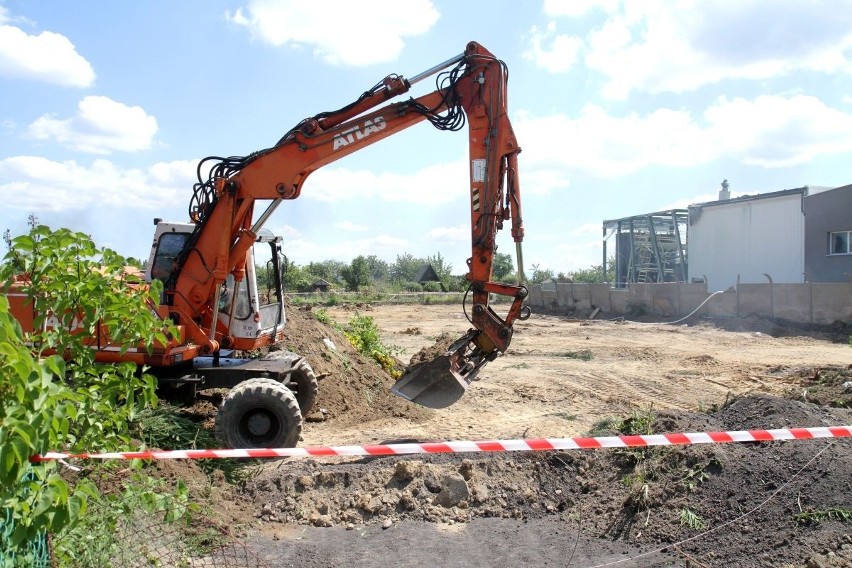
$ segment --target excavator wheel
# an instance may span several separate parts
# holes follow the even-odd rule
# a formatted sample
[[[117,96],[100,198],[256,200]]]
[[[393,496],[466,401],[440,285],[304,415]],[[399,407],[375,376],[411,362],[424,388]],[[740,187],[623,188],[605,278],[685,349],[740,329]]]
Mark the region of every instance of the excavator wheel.
[[[216,420],[216,429],[221,441],[231,448],[238,449],[295,447],[300,438],[302,427],[302,417],[296,397],[286,385],[273,379],[263,378],[255,378],[244,381],[232,389],[221,403]]]
[[[318,392],[318,383],[314,371],[306,360],[302,358],[291,371],[282,374],[281,380],[295,395],[302,415],[305,416],[309,413],[313,406]]]

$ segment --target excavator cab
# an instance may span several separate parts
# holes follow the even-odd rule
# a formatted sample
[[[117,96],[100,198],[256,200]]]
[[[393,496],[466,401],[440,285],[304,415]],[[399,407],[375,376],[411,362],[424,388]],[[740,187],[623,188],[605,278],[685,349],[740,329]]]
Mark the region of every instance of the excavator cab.
[[[218,318],[221,328],[227,329],[226,337],[230,337],[232,343],[252,343],[268,335],[273,342],[283,336],[283,330],[286,319],[283,300],[281,238],[264,228],[258,234],[255,245],[249,251],[244,277],[238,282],[230,272],[221,285],[218,297]],[[176,268],[179,256],[191,238],[196,225],[190,223],[164,222],[157,219],[154,239],[145,275],[148,281],[158,279],[167,282]],[[259,274],[254,259],[265,257],[271,258]],[[237,345],[223,345],[223,347],[234,347]],[[271,251],[264,250],[267,246]]]

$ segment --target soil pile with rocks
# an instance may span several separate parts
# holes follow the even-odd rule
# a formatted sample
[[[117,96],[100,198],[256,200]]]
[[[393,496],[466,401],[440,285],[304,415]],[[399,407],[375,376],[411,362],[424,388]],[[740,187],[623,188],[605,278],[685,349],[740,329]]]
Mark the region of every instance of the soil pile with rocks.
[[[735,565],[781,566],[807,559],[807,566],[852,566],[852,445],[844,439],[811,441],[564,452],[411,456],[362,459],[347,463],[307,460],[283,460],[278,467],[269,467],[243,487],[244,497],[253,504],[255,514],[271,532],[280,522],[329,527],[377,523],[387,527],[401,519],[460,524],[477,517],[529,519],[551,516],[579,528],[584,535],[645,545],[674,548],[704,565],[722,566]],[[852,410],[769,396],[739,398],[710,414],[682,412],[639,413],[594,434],[702,431],[852,425]]]
[[[584,539],[672,550],[696,566],[852,567],[852,445],[848,439],[609,450],[351,458],[291,459],[265,464],[238,487],[214,480],[215,493],[208,496],[211,480],[193,465],[175,464],[172,475],[187,480],[192,495],[204,495],[213,517],[230,526],[273,537],[292,524],[321,527],[388,527],[406,520],[455,526],[482,518],[511,519],[516,523],[547,521],[581,532]],[[795,386],[782,398],[765,395],[742,396],[706,413],[679,411],[647,411],[600,423],[593,435],[852,425],[852,368],[845,366],[780,366],[763,370],[770,377],[791,375]],[[317,401],[309,418],[344,426],[364,423],[378,415],[400,416],[415,422],[432,418],[434,412],[409,404],[388,392],[394,380],[372,360],[358,353],[336,327],[321,321],[310,307],[288,310],[287,338],[282,348],[305,355],[320,379]],[[412,366],[442,353],[452,338],[446,335],[411,358]],[[709,366],[719,362],[711,355],[694,355],[689,362]],[[369,314],[369,305],[352,311]]]

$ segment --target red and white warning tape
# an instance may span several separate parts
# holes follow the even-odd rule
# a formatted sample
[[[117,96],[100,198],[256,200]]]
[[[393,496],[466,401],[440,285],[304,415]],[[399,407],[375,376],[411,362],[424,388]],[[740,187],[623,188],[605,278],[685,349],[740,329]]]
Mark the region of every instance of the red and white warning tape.
[[[408,443],[373,445],[262,449],[226,449],[120,452],[92,454],[75,454],[52,452],[32,457],[31,461],[39,462],[62,459],[191,459],[297,457],[322,456],[371,456],[419,454],[564,450],[731,443],[738,442],[760,442],[852,437],[852,426],[763,430],[681,433],[595,437],[499,440],[489,441],[454,441],[430,443]]]

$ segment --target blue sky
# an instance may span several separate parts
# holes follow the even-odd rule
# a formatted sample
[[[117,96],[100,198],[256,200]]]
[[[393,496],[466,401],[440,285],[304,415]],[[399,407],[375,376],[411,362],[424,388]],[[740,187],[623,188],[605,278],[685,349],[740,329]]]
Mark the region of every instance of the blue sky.
[[[29,212],[44,223],[88,232],[97,243],[134,257],[147,258],[155,217],[184,222],[198,160],[209,155],[242,155],[270,146],[302,118],[344,106],[391,72],[410,77],[462,52],[468,40],[478,41],[509,65],[509,113],[521,146],[520,175],[526,229],[525,264],[565,272],[601,263],[601,221],[716,199],[722,179],[729,179],[734,197],[809,185],[833,187],[852,183],[852,0],[686,1],[547,0],[542,1],[371,0],[136,2],[0,1],[0,228],[23,233]],[[460,274],[470,253],[466,133],[439,132],[426,122],[313,173],[304,184],[301,198],[281,205],[267,227],[284,236],[287,255],[298,263],[373,254],[392,262],[398,253],[442,254]],[[507,229],[499,237],[500,251],[515,254]],[[410,95],[417,96],[435,87],[432,79],[416,84]]]

